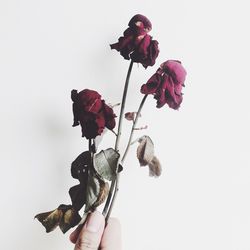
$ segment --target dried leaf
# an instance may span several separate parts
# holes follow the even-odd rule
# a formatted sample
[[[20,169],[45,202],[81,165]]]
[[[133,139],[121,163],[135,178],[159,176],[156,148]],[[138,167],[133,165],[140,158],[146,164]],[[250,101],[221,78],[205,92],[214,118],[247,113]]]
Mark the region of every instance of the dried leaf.
[[[81,183],[78,185],[74,186],[69,189],[69,194],[71,198],[73,208],[77,210],[78,211],[82,208],[86,201],[86,195],[87,183]]]
[[[93,173],[93,171],[89,171],[88,182],[86,194],[86,201],[85,212],[86,212],[90,211],[97,200],[98,196],[99,198],[100,188],[100,184],[98,179]]]
[[[44,213],[39,214],[35,216],[42,224],[46,229],[46,233],[53,231],[58,225],[64,234],[67,231],[72,227],[73,227],[78,224],[81,219],[81,218],[77,211],[70,205],[66,205],[62,204],[56,209],[52,211]]]
[[[101,180],[99,180],[100,186],[100,192],[98,197],[94,205],[96,207],[97,207],[104,202],[107,197],[107,196],[109,192],[109,185],[108,183]]]
[[[125,119],[127,119],[129,121],[134,121],[137,114],[137,112],[129,112],[125,113]],[[139,117],[141,117],[141,114],[139,114]]]
[[[39,220],[38,221],[42,223],[42,224],[45,228],[47,233],[51,232],[52,231],[58,226],[61,219],[63,215],[63,212],[61,210],[57,209],[55,209],[55,210],[43,213],[38,214],[34,217]]]
[[[149,175],[155,177],[159,177],[161,175],[162,169],[159,159],[155,156],[154,156],[151,162],[148,164],[149,168]]]
[[[81,182],[85,182],[87,181],[88,171],[89,167],[90,169],[91,163],[91,153],[88,151],[86,151],[82,153],[72,162],[71,167],[71,174],[73,178],[77,179]]]
[[[94,173],[91,171],[90,171],[88,179],[88,183],[86,195],[86,201],[85,212],[88,212],[93,210],[98,206],[105,200],[109,190],[109,186],[108,183],[107,183]]]
[[[81,217],[78,213],[74,208],[66,208],[65,206],[63,217],[60,222],[59,225],[60,228],[63,233],[65,233],[71,228],[75,226],[80,222],[81,218]],[[61,209],[63,209],[62,207]]]
[[[141,166],[145,166],[149,164],[152,160],[154,156],[154,146],[152,141],[150,137],[145,135],[146,136],[141,137],[138,141],[140,143],[137,149],[137,157],[139,161]]]
[[[100,151],[100,152],[94,155],[93,162],[94,168],[100,177],[105,179],[111,181],[115,178],[116,174],[117,165],[119,158],[120,155],[114,149],[110,148],[108,148],[108,149]]]

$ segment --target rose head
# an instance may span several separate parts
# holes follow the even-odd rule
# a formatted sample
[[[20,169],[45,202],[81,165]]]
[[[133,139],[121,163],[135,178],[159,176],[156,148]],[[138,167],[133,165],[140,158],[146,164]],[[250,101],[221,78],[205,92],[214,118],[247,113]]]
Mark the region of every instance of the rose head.
[[[182,95],[182,87],[184,86],[184,82],[186,77],[186,71],[182,65],[180,61],[173,60],[169,60],[163,63],[162,63],[160,67],[154,75],[148,80],[146,84],[142,85],[141,89],[141,93],[146,94],[153,94],[155,99],[157,100],[157,107],[159,108],[163,106],[167,103],[170,108],[175,109],[179,108],[183,98]]]
[[[130,21],[128,25],[129,27],[124,32],[124,36],[120,37],[117,43],[111,45],[111,49],[115,49],[120,52],[121,55],[127,60],[131,59],[135,62],[141,63],[146,69],[149,66],[153,66],[158,55],[159,54],[158,43],[156,40],[152,40],[151,36],[147,34],[152,28],[151,22],[143,15],[137,14]]]
[[[114,113],[112,108],[105,104],[105,101],[101,99],[101,95],[97,92],[93,90],[85,89],[78,93],[77,90],[72,90],[71,94],[71,98],[73,102],[73,110],[74,120],[73,127],[80,124],[82,128],[82,136],[88,139],[94,138],[102,133],[105,127],[112,130],[115,126],[115,119],[116,115]]]

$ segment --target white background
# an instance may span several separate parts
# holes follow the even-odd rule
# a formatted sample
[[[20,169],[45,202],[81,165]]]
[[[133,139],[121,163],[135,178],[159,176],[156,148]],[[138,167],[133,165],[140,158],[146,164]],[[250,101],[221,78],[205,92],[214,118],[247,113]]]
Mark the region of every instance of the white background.
[[[127,23],[134,14],[146,14],[153,24],[151,35],[158,40],[161,51],[155,66],[146,70],[140,65],[134,67],[129,90],[129,98],[126,111],[136,110],[142,97],[138,89],[155,71],[162,62],[168,59],[180,59],[188,72],[183,103],[179,111],[170,110],[167,106],[157,110],[152,96],[147,100],[139,126],[147,124],[149,128],[137,136],[147,133],[155,141],[155,150],[163,165],[163,174],[159,179],[149,178],[147,168],[140,168],[135,157],[135,146],[131,151],[121,178],[121,187],[113,215],[120,218],[123,230],[123,245],[125,250],[179,250],[184,249],[201,250],[250,250],[250,194],[250,166],[249,153],[250,149],[249,48],[249,14],[248,1],[167,1],[139,1],[21,0],[0,0],[0,75],[1,89],[0,93],[1,127],[0,131],[1,163],[0,197],[1,203],[1,222],[0,226],[1,248],[5,250],[21,249],[32,250],[52,249],[68,250],[74,248],[68,239],[69,232],[65,236],[58,230],[46,235],[44,228],[33,218],[36,213],[53,209],[62,203],[69,203],[68,189],[77,182],[70,177],[70,165],[77,155],[87,148],[87,143],[81,136],[79,127],[72,128],[72,117],[70,91],[74,88],[80,90],[86,88],[97,89],[108,103],[116,103],[120,101],[126,72],[129,62],[124,60],[116,51],[110,51],[109,44],[114,43],[127,27]],[[109,132],[101,145],[103,149],[114,144],[114,136]],[[123,148],[131,124],[126,121],[124,127]]]

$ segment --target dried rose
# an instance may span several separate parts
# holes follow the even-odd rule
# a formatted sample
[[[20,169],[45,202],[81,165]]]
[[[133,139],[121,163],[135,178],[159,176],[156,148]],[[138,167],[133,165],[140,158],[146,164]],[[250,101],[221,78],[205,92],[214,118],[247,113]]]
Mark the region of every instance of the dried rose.
[[[45,228],[47,233],[53,231],[58,225],[63,233],[67,232],[70,228],[75,226],[80,222],[81,218],[77,211],[70,205],[66,205],[62,204],[56,209],[52,211],[38,214],[34,217],[36,218],[40,221]]]
[[[159,108],[163,106],[167,103],[170,108],[175,109],[179,108],[183,98],[182,95],[182,87],[184,86],[184,82],[186,77],[186,71],[182,65],[180,61],[174,60],[169,60],[163,63],[162,63],[160,67],[157,71],[147,82],[147,83],[142,85],[141,89],[141,93],[146,94],[153,94],[155,99],[157,100],[157,107]]]
[[[142,15],[136,14],[130,21],[128,25],[129,27],[124,32],[124,36],[120,37],[117,43],[111,45],[111,49],[115,49],[120,52],[121,55],[127,60],[131,59],[135,62],[141,63],[146,69],[149,66],[153,66],[158,55],[159,54],[158,43],[156,40],[152,40],[151,36],[147,34],[152,28],[152,25],[148,18]]]
[[[96,137],[97,135],[101,135],[105,127],[112,130],[115,126],[115,119],[116,115],[114,113],[112,108],[105,104],[105,101],[101,99],[101,95],[97,92],[93,90],[85,89],[78,93],[76,89],[71,91],[71,96],[73,103],[73,109],[74,121],[73,126],[77,126],[80,124],[82,128],[82,136],[88,138],[86,139],[91,139]]]

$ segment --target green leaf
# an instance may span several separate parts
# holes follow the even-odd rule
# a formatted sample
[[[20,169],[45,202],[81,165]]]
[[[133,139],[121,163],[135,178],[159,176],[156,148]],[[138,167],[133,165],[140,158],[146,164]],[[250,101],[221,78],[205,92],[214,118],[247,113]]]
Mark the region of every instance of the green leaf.
[[[100,151],[100,152],[94,155],[93,162],[94,168],[98,174],[98,175],[104,179],[111,181],[115,178],[116,174],[117,165],[120,155],[114,149],[110,148],[108,148],[108,149]]]

